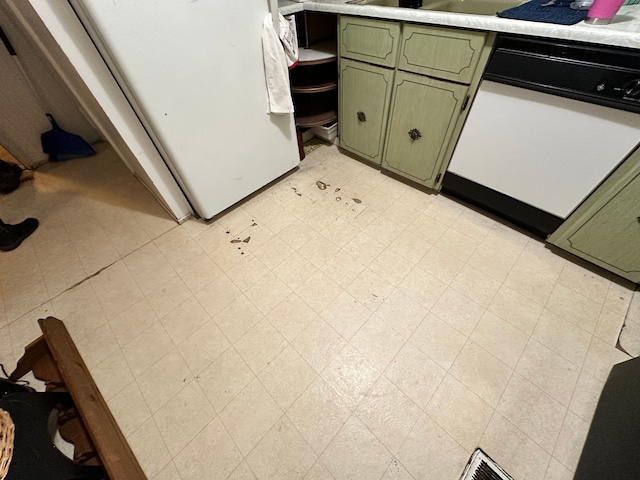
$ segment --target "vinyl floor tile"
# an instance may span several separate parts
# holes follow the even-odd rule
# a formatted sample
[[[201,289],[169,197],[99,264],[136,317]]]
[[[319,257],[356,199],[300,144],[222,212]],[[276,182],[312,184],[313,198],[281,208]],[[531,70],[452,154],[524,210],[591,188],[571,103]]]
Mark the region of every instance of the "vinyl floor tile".
[[[0,265],[0,361],[11,367],[28,343],[40,334],[36,319],[53,314],[66,323],[95,380],[150,480],[230,479],[385,480],[458,479],[473,448],[479,445],[516,479],[569,480],[604,383],[613,364],[630,358],[615,347],[633,295],[632,285],[612,282],[559,256],[539,242],[445,196],[429,194],[391,178],[327,145],[308,155],[297,170],[210,222],[190,219],[178,226],[106,145],[98,145],[98,155],[87,160],[43,165],[32,181],[0,200],[3,219],[16,222],[32,214],[41,220],[40,228],[16,250],[2,253]],[[318,179],[331,185],[326,191],[316,187]]]

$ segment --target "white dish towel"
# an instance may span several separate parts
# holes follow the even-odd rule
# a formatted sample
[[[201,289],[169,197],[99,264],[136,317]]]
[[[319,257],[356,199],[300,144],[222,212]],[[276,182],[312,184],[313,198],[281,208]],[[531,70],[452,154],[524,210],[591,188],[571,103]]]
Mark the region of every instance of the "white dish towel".
[[[267,112],[274,114],[286,114],[295,112],[291,94],[288,69],[293,67],[297,63],[298,57],[297,40],[295,34],[295,26],[292,30],[290,22],[279,14],[280,35],[276,34],[273,24],[271,14],[267,14],[263,22],[262,41],[265,75],[268,98]]]

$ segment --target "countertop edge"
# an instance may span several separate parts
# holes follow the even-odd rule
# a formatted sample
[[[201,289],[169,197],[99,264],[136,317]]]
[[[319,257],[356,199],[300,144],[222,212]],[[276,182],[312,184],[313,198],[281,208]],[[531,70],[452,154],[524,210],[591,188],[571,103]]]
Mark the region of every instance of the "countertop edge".
[[[304,3],[300,3],[285,0],[285,1],[280,0],[279,3],[279,10],[282,15],[289,15],[301,12],[305,9],[304,7]]]
[[[346,4],[345,0],[306,1],[305,2],[279,1],[280,13],[288,15],[306,10],[313,11],[419,23],[525,35],[631,48],[640,50],[640,5],[623,6],[612,23],[608,25],[589,25],[582,22],[576,25],[566,26],[546,23],[504,19],[496,16],[472,15],[367,5],[356,5]]]

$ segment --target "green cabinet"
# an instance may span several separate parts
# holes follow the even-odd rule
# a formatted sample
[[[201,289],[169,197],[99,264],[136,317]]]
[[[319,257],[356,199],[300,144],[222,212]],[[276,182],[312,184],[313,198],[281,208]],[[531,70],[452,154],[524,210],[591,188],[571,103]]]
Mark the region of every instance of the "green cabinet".
[[[549,243],[576,255],[634,282],[640,282],[640,146],[582,203],[548,239]]]
[[[466,116],[469,99],[475,95],[484,66],[489,57],[495,34],[461,29],[409,24],[393,21],[341,16],[339,26],[340,73],[339,86],[339,134],[341,147],[378,164],[384,169],[396,173],[424,186],[438,190]]]
[[[469,99],[475,95],[483,68],[489,56],[494,37],[492,33],[419,25],[406,25],[403,29],[395,84],[393,92],[385,152],[383,158],[382,167],[432,189],[439,190],[441,178],[447,167],[468,111]]]
[[[487,32],[473,31],[465,31],[456,29],[417,25],[406,25],[403,31],[401,52],[398,63],[399,69],[443,79],[467,84],[471,83],[483,50],[488,34]]]
[[[339,51],[341,57],[393,68],[395,67],[400,36],[400,23],[388,21],[368,19],[356,17],[341,16],[339,26]]]
[[[384,135],[393,81],[393,70],[346,59],[342,59],[340,65],[339,109],[340,127],[340,142],[342,147],[378,164],[382,156]]]
[[[388,137],[382,167],[429,187],[435,187],[443,163],[447,156],[448,148],[468,91],[468,86],[403,72],[397,72],[396,77],[388,131]]]

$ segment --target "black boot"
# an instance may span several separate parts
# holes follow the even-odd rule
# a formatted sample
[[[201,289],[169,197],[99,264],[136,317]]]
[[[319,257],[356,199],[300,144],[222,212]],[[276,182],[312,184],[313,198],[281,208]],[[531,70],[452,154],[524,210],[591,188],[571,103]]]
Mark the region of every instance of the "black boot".
[[[0,219],[0,251],[9,251],[18,247],[21,243],[24,240],[36,230],[39,224],[38,220],[34,218],[29,218],[18,224],[14,225],[10,225],[3,223]]]

